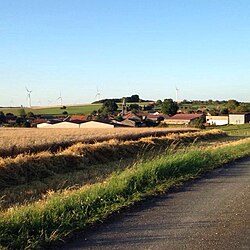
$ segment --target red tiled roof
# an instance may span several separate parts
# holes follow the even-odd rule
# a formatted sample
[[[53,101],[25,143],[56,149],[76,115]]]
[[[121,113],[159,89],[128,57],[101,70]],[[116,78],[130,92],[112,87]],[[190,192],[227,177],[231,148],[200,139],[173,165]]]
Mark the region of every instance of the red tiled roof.
[[[85,115],[73,115],[70,117],[70,121],[87,121],[87,116]]]

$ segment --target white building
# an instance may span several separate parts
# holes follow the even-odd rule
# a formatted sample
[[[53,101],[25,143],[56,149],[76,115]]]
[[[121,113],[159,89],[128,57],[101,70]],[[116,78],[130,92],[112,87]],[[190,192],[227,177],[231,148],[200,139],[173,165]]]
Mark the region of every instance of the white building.
[[[249,123],[250,121],[250,113],[243,113],[241,114],[229,114],[229,124],[240,124]]]
[[[52,126],[52,124],[46,123],[39,123],[41,124],[37,124],[37,128],[51,128]]]
[[[70,122],[63,121],[65,122],[54,123],[56,124],[42,123],[37,125],[37,128],[79,128],[79,124]]]
[[[229,122],[229,117],[227,116],[215,116],[207,115],[206,118],[206,123],[210,125],[220,126],[223,125],[227,125]]]
[[[89,122],[82,123],[80,124],[80,128],[114,128],[114,125],[112,124],[102,122],[96,121],[87,121]]]

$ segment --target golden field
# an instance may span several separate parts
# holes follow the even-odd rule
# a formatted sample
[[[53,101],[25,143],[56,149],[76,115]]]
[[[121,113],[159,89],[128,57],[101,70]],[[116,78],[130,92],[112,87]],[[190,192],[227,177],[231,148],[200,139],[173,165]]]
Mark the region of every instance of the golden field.
[[[65,148],[78,142],[91,143],[99,141],[103,141],[111,139],[128,140],[133,139],[137,139],[143,137],[155,135],[166,135],[164,134],[192,131],[197,131],[197,129],[187,128],[124,128],[102,129],[64,129],[48,128],[44,129],[30,128],[0,128],[0,156],[4,157],[9,156],[14,156],[20,153],[31,152],[36,152],[49,150],[52,151],[56,151],[61,148]]]
[[[156,130],[150,130],[150,132],[144,129],[140,130],[140,138],[132,140],[125,140],[121,135],[131,139],[131,135],[138,135],[135,130],[125,130],[117,136],[124,140],[114,139],[90,143],[79,142],[60,150],[56,152],[47,151],[28,153],[22,153],[15,156],[0,157],[0,208],[4,209],[15,205],[27,203],[44,198],[52,192],[62,190],[76,188],[92,183],[102,181],[114,172],[120,171],[133,165],[133,162],[144,161],[151,158],[166,152],[171,153],[177,147],[188,145],[193,146],[197,141],[206,143],[223,138],[227,135],[220,130],[179,132],[180,130],[170,133],[169,130],[158,130],[157,132],[166,133],[165,135],[148,136],[151,134],[156,134]],[[40,131],[46,134],[47,138],[53,139],[53,134],[48,134],[47,130],[31,130],[34,134]],[[77,135],[78,131],[66,130],[64,135],[71,134]],[[93,133],[91,138],[98,138]],[[81,138],[86,138],[83,133]],[[115,135],[110,132],[110,135]]]

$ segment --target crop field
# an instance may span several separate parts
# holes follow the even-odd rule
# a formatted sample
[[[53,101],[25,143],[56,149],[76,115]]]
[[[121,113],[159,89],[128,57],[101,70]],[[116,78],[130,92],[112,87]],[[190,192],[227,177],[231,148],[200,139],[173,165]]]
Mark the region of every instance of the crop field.
[[[24,109],[26,113],[31,112],[35,114],[36,115],[62,115],[63,111],[67,111],[69,115],[74,115],[85,114],[87,115],[91,113],[92,111],[97,110],[103,105],[99,104],[85,104],[87,105],[71,106],[66,106],[66,109],[61,109],[60,106],[54,107],[35,107],[29,108],[25,107]],[[20,107],[17,107],[13,108],[0,108],[0,111],[4,112],[5,114],[8,113],[12,113],[15,115],[19,115],[19,113],[22,108]]]
[[[55,129],[19,128],[0,128],[0,156],[13,156],[19,153],[36,152],[49,150],[55,151],[61,148],[64,148],[78,142],[90,143],[104,141],[110,139],[115,139],[124,140],[135,139],[148,136],[157,135],[163,135],[174,132],[196,131],[198,129],[184,128],[171,128],[123,128],[101,129]]]
[[[155,164],[155,160],[164,155],[168,161],[175,161],[179,156],[184,157],[181,164],[188,166],[192,169],[192,165],[196,163],[195,156],[185,158],[190,150],[201,150],[196,154],[201,154],[209,148],[223,150],[228,143],[232,145],[242,145],[240,141],[230,142],[233,138],[228,137],[225,132],[218,130],[177,129],[157,128],[121,129],[83,129],[0,129],[1,144],[0,149],[1,154],[0,161],[0,247],[6,247],[6,249],[23,248],[38,248],[68,237],[70,232],[81,229],[95,221],[104,218],[113,211],[139,200],[137,189],[145,186],[147,191],[147,182],[142,176],[138,177],[142,183],[133,185],[134,173],[138,171],[144,176],[144,164],[149,164],[145,169],[147,173]],[[78,211],[77,218],[81,218],[86,211],[89,222],[84,219],[80,222],[79,220],[69,222],[76,214],[71,212],[78,206],[78,201],[82,206],[82,212]],[[92,210],[102,205],[109,211],[102,215],[92,214]],[[119,187],[113,187],[118,184],[127,185],[133,198]],[[157,178],[161,178],[172,174],[161,169]],[[65,201],[68,205],[67,212],[61,212]],[[105,194],[105,185],[111,185],[112,189]],[[100,197],[106,196],[100,200],[92,200],[92,195]],[[197,163],[197,169],[192,171],[197,174],[198,166],[207,166],[202,163]],[[151,180],[153,186],[146,192],[152,193],[151,188],[158,186]],[[116,194],[117,190],[125,192],[122,196]],[[84,197],[91,191],[89,198]],[[171,179],[171,185],[176,182]],[[115,205],[121,202],[124,205]],[[244,150],[239,151],[245,155]],[[134,197],[133,190],[137,193]],[[173,173],[179,173],[175,169]],[[58,222],[65,216],[62,222]],[[162,183],[161,188],[166,185]],[[78,222],[84,224],[79,226]],[[234,155],[230,153],[230,158]],[[106,197],[110,201],[105,201]],[[57,207],[58,211],[52,207]],[[54,225],[51,229],[49,225]]]
[[[26,107],[24,109],[26,113],[31,112],[35,114],[36,115],[61,115],[65,110],[70,115],[79,115],[83,114],[88,115],[95,110],[97,110],[96,111],[102,107],[102,104],[86,104],[84,105],[65,105],[67,109],[61,109],[60,106],[49,107],[34,107],[30,108]],[[15,115],[19,115],[19,113],[22,108],[23,107],[15,107],[11,108],[0,108],[0,112],[1,111],[5,113],[12,113]],[[143,102],[139,103],[136,104],[138,104],[142,107],[149,104],[148,102]],[[118,110],[121,110],[121,103],[117,103],[118,107]]]

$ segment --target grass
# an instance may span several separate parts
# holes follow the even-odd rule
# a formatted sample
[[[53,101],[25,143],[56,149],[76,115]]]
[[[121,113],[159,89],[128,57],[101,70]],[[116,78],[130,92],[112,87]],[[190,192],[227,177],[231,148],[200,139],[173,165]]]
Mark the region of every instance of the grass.
[[[55,191],[69,188],[79,188],[79,185],[84,185],[88,183],[93,183],[102,180],[115,171],[120,171],[124,169],[134,161],[151,159],[154,155],[164,151],[170,146],[178,148],[183,147],[188,144],[199,145],[209,144],[216,140],[226,140],[225,134],[217,130],[209,131],[201,131],[176,134],[176,133],[158,137],[145,137],[135,141],[126,141],[112,140],[90,144],[78,143],[58,153],[44,152],[36,154],[21,154],[14,158],[0,158],[0,209],[4,209],[13,206],[31,202],[45,197],[51,190]]]
[[[42,108],[37,107],[29,108],[25,107],[24,109],[26,113],[31,112],[32,112],[36,115],[62,115],[63,110],[64,111],[67,111],[69,115],[85,114],[87,115],[91,113],[92,111],[97,110],[103,105],[99,104],[87,104],[85,105],[73,106],[69,106],[65,105],[66,107],[66,109],[60,109],[60,106],[54,107],[40,107]],[[15,107],[11,108],[0,108],[0,111],[4,112],[5,114],[8,113],[12,113],[15,115],[19,115],[20,109],[23,109],[20,107]]]
[[[139,138],[148,136],[157,135],[164,135],[170,133],[176,132],[176,133],[188,131],[195,131],[195,129],[183,128],[123,128],[101,129],[56,129],[18,128],[0,128],[0,157],[15,156],[21,153],[34,152],[38,152],[48,150],[53,152],[58,150],[69,146],[74,144],[78,142],[91,143],[98,141],[103,141],[115,138],[121,140],[135,140]]]
[[[111,177],[102,182],[85,186],[76,190],[69,190],[59,193],[55,193],[43,200],[23,206],[14,207],[6,211],[0,212],[0,246],[10,249],[36,249],[45,247],[71,236],[75,231],[87,229],[89,225],[104,220],[107,216],[148,196],[154,195],[190,178],[196,177],[204,172],[232,161],[236,159],[250,155],[250,139],[248,138],[243,140],[205,149],[188,147],[190,148],[179,151],[170,151],[166,154],[146,162],[137,164],[118,173],[114,173]]]
[[[29,182],[42,179],[52,175],[61,174],[83,169],[94,164],[106,164],[112,161],[134,157],[141,151],[146,152],[154,150],[160,150],[160,148],[165,148],[174,143],[191,143],[195,140],[222,138],[226,135],[218,130],[212,130],[210,131],[202,131],[190,133],[175,134],[171,134],[159,137],[150,137],[144,138],[134,141],[126,141],[112,140],[91,144],[78,143],[64,150],[57,153],[43,152],[36,154],[21,154],[14,158],[0,158],[0,188],[5,188],[10,186],[19,185]]]
[[[250,123],[247,124],[235,125],[233,125],[221,126],[220,129],[226,132],[228,135],[233,136],[240,136],[249,137],[250,135]]]
[[[86,104],[84,105],[65,105],[67,109],[60,109],[60,106],[46,107],[34,107],[30,108],[24,107],[23,110],[24,109],[26,113],[31,112],[35,114],[36,115],[62,115],[62,111],[67,111],[69,115],[79,115],[83,114],[88,115],[94,111],[95,109],[96,111],[102,107],[102,104]],[[12,113],[15,115],[19,115],[20,110],[23,107],[18,107],[8,108],[0,107],[0,111],[4,112],[5,114],[8,113]],[[143,102],[139,103],[135,103],[138,104],[142,107],[149,104],[148,102]],[[121,110],[121,103],[117,103],[117,104],[119,108],[117,109]],[[128,104],[133,104],[131,103],[130,103]]]

